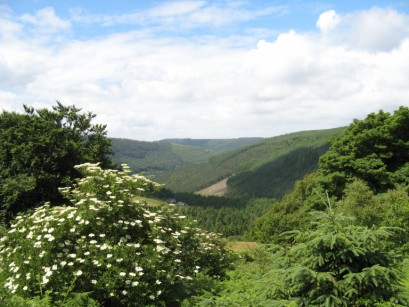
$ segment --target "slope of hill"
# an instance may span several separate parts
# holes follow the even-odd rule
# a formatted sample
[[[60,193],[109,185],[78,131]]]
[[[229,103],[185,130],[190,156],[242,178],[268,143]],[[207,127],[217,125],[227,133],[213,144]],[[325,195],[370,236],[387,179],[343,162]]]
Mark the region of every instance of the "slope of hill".
[[[329,144],[327,143],[320,146],[302,147],[297,148],[292,151],[264,164],[253,170],[245,171],[229,178],[227,184],[227,191],[224,195],[228,197],[243,197],[247,198],[262,197],[280,198],[293,189],[295,181],[301,179],[307,174],[312,172],[317,168],[320,156],[324,154],[329,149]]]
[[[222,153],[258,143],[264,140],[264,138],[256,137],[246,137],[248,138],[224,139],[193,139],[189,138],[177,139],[167,139],[159,141],[161,142],[169,142],[174,144],[194,146],[209,150],[210,151],[218,153]]]
[[[112,141],[112,148],[114,153],[113,160],[117,163],[127,163],[133,171],[138,173],[142,172],[146,175],[151,176],[164,172],[174,170],[190,163],[199,163],[208,160],[214,153],[199,147],[183,145],[173,144],[166,142],[148,142],[125,139],[113,138]]]
[[[172,190],[182,192],[196,192],[228,177],[228,191],[227,196],[270,197],[280,197],[293,186],[295,180],[299,179],[316,168],[319,156],[326,150],[330,139],[341,132],[345,128],[338,128],[326,130],[304,131],[270,138],[256,144],[211,157],[208,161],[194,165],[190,164],[173,172],[162,175],[155,179],[165,184]]]

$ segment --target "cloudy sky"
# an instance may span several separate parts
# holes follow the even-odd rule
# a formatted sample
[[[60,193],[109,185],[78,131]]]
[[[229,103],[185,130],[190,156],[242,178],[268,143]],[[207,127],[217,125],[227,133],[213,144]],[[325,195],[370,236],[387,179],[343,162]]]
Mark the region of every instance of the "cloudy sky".
[[[21,111],[24,104],[40,108],[53,106],[56,100],[97,114],[95,122],[107,124],[109,136],[151,141],[166,138],[230,138],[255,136],[268,137],[297,131],[330,128],[347,125],[355,118],[362,119],[369,113],[383,110],[392,112],[401,105],[409,106],[409,0],[377,1],[299,1],[222,1],[214,0],[192,1],[134,1],[120,0],[110,1],[88,0],[55,1],[47,0],[0,0],[0,110]]]

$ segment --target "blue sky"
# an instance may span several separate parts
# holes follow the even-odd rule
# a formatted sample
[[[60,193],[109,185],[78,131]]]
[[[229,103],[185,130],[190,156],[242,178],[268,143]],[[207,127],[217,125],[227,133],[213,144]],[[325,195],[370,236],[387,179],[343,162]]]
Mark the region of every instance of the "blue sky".
[[[258,0],[246,1],[137,1],[122,0],[114,1],[85,1],[77,0],[63,1],[41,0],[14,0],[10,1],[2,1],[18,15],[32,14],[45,7],[52,7],[57,15],[65,19],[70,19],[77,15],[84,17],[88,16],[121,16],[135,14],[144,14],[159,7],[175,6],[175,2],[179,4],[186,4],[190,2],[194,7],[201,8],[217,7],[222,10],[228,8],[235,12],[246,10],[250,12],[266,10],[256,18],[249,18],[236,23],[228,23],[219,27],[204,23],[197,27],[181,30],[179,26],[177,35],[184,36],[208,34],[221,35],[243,33],[252,28],[267,28],[276,32],[294,29],[298,31],[310,31],[315,29],[315,23],[318,15],[324,11],[333,9],[340,13],[347,13],[352,11],[363,10],[373,7],[386,7],[407,13],[409,9],[409,1],[369,1],[365,0],[355,1],[262,1]],[[73,37],[91,37],[95,35],[102,35],[116,31],[126,31],[138,29],[142,29],[147,26],[160,26],[161,22],[157,19],[145,20],[143,24],[139,24],[137,18],[125,22],[102,26],[97,23],[80,22],[73,27]],[[174,30],[169,33],[175,34]]]
[[[296,131],[329,128],[347,125],[354,118],[361,118],[380,109],[392,111],[401,105],[409,105],[409,1],[140,1],[96,1],[0,0],[0,109],[21,111],[23,103],[37,107],[50,107],[58,100],[66,104],[73,104],[98,115],[96,121],[107,124],[110,136],[146,140],[157,140],[170,137],[223,138],[254,136],[267,137]]]

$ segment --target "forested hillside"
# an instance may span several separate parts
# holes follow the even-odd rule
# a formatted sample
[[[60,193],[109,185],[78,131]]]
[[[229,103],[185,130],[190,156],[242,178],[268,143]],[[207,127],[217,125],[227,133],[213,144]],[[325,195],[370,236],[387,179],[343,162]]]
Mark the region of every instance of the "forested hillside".
[[[296,179],[300,179],[306,174],[316,168],[319,156],[325,152],[329,140],[340,133],[344,128],[300,132],[267,139],[254,145],[211,157],[208,161],[194,165],[190,165],[170,173],[157,177],[158,181],[166,184],[171,190],[183,192],[195,192],[229,176],[228,184],[231,191],[226,195],[231,196],[260,197],[280,197],[287,191],[291,189]]]
[[[195,164],[206,161],[211,157],[217,154],[254,144],[263,140],[263,138],[214,139],[168,139],[155,142],[150,142],[116,138],[112,138],[112,147],[114,154],[112,160],[118,164],[127,163],[134,172],[138,173],[142,172],[149,177],[154,177],[159,174],[166,172],[171,172],[190,164]]]
[[[161,173],[175,170],[193,162],[193,164],[205,161],[215,154],[208,150],[198,147],[186,145],[173,144],[168,142],[148,142],[125,139],[112,138],[112,147],[114,154],[113,159],[117,164],[126,163],[131,167],[132,171],[138,173],[142,172],[149,176],[154,176]]]

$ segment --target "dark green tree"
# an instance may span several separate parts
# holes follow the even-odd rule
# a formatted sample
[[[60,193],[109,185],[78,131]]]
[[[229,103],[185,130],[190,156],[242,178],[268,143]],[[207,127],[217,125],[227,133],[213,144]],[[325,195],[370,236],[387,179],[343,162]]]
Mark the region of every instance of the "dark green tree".
[[[293,264],[286,270],[284,282],[286,291],[282,293],[284,297],[297,300],[300,306],[373,306],[377,303],[392,300],[406,305],[405,294],[401,292],[403,274],[399,267],[400,259],[395,251],[389,251],[386,242],[394,234],[391,228],[369,228],[362,226],[351,225],[343,215],[336,214],[330,208],[326,211],[320,211],[314,212],[314,228],[303,232],[295,231],[287,233],[294,237],[296,244],[289,252],[288,256]]]
[[[64,202],[58,188],[72,183],[73,179],[80,176],[74,166],[85,162],[100,162],[101,167],[111,167],[112,163],[110,158],[111,150],[111,142],[106,134],[106,126],[91,123],[95,115],[91,113],[81,113],[81,109],[71,106],[65,106],[58,102],[51,110],[43,109],[36,110],[31,107],[24,106],[25,113],[21,114],[13,112],[4,112],[0,114],[0,220],[8,222],[18,211],[24,211],[39,205],[46,200],[50,200],[55,204],[60,204]]]
[[[332,141],[330,150],[320,158],[320,168],[326,176],[326,188],[333,194],[341,196],[346,184],[353,181],[357,178],[365,181],[376,193],[383,192],[398,186],[409,186],[409,107],[401,107],[392,114],[386,112],[382,112],[369,114],[365,120],[354,120],[352,124],[338,137]]]

